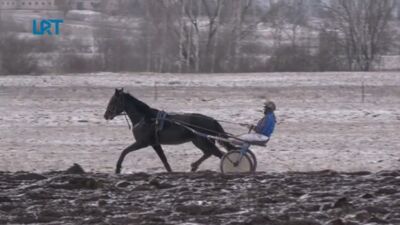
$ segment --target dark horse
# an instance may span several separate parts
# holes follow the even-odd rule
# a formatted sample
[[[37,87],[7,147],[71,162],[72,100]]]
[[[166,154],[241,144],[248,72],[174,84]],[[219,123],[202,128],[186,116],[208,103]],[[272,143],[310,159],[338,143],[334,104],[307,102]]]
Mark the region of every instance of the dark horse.
[[[167,114],[165,120],[162,121],[163,125],[161,129],[158,125],[157,127],[156,119],[160,111],[150,107],[146,104],[120,89],[116,89],[114,94],[111,98],[107,107],[104,117],[107,120],[111,120],[125,111],[130,119],[133,126],[133,132],[136,142],[123,150],[118,160],[116,167],[116,173],[120,173],[123,160],[127,154],[133,151],[150,146],[154,149],[163,163],[166,170],[172,172],[171,168],[160,144],[175,145],[187,142],[192,142],[197,148],[201,149],[204,155],[195,162],[191,164],[191,170],[196,171],[201,163],[212,155],[222,158],[223,154],[215,144],[215,140],[209,139],[201,135],[195,134],[192,129],[205,134],[217,135],[226,138],[227,136],[222,127],[215,119],[201,114],[190,113],[180,114]],[[220,142],[220,144],[229,150],[234,149],[234,146],[225,142]],[[179,125],[184,123],[185,126]],[[185,127],[187,125],[190,129]]]

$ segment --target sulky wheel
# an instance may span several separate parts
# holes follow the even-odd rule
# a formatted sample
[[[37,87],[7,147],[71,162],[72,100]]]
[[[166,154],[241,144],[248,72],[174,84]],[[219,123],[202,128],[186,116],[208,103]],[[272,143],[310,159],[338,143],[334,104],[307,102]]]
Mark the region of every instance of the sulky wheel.
[[[247,155],[249,154],[243,154],[238,150],[232,150],[227,153],[223,156],[221,160],[220,167],[222,173],[246,173],[253,172],[254,167],[253,164],[252,159]]]

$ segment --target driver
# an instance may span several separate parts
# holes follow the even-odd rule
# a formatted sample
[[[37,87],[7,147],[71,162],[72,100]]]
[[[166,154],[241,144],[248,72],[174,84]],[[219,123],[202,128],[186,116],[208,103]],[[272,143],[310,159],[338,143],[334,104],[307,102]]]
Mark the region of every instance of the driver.
[[[258,134],[264,135],[270,138],[274,130],[276,122],[276,118],[274,112],[276,110],[276,106],[274,102],[272,101],[267,101],[264,106],[264,117],[258,122],[256,128],[255,126],[254,131]]]
[[[258,144],[265,145],[268,141],[274,131],[276,122],[276,118],[274,112],[276,110],[276,106],[274,102],[272,101],[267,101],[264,105],[264,117],[258,121],[257,125],[255,127],[254,125],[250,125],[250,133],[239,136],[238,138],[245,141],[250,142],[253,144]],[[252,130],[255,132],[251,132]]]

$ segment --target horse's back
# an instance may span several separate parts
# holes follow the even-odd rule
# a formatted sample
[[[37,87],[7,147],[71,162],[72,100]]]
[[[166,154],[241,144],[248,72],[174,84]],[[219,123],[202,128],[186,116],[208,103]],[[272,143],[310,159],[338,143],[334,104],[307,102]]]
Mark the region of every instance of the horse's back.
[[[192,125],[196,126],[207,127],[214,124],[216,121],[216,120],[208,116],[198,113],[186,113],[182,114],[179,114],[171,115],[170,119],[179,123],[180,122],[184,124],[189,126]]]
[[[221,126],[218,122],[218,121],[211,117],[198,113],[185,113],[183,114],[178,114],[172,115],[168,118],[172,121],[174,121],[184,126],[187,126],[200,132],[208,134],[213,134],[221,132],[223,132],[223,128]]]

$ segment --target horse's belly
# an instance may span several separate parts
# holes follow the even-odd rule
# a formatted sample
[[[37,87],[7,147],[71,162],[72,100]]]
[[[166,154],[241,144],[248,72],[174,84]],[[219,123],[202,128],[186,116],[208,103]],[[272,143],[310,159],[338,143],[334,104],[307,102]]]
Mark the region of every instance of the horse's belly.
[[[178,129],[180,130],[175,130],[167,129],[164,131],[159,133],[158,138],[159,143],[164,144],[168,144],[172,145],[181,144],[187,142],[192,141],[193,136],[192,133],[190,133],[184,130]]]
[[[158,141],[159,141],[160,144],[173,145],[181,144],[191,141],[191,138],[179,138],[160,136]]]

